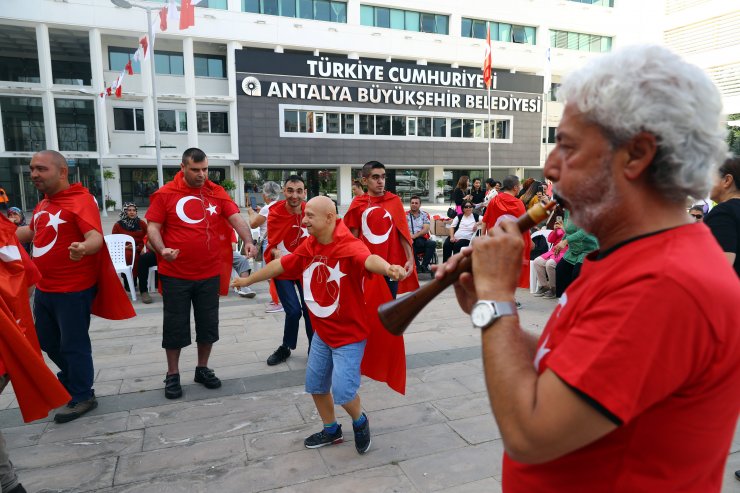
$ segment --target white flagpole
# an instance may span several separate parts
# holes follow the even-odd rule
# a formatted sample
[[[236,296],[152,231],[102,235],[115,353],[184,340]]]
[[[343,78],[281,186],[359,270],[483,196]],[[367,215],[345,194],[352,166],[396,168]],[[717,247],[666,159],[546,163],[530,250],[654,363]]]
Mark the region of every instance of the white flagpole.
[[[493,129],[491,127],[491,100],[490,91],[493,80],[492,61],[491,45],[488,40],[490,39],[490,24],[487,20],[487,40],[489,53],[488,56],[491,61],[490,74],[490,82],[487,87],[488,125],[488,178],[492,178],[492,167],[491,156],[492,152],[491,145]]]

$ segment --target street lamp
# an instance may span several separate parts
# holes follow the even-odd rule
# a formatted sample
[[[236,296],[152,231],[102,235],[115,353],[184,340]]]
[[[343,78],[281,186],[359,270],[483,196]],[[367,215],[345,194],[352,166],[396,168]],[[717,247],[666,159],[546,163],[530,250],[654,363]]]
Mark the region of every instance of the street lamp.
[[[147,24],[149,44],[148,48],[150,60],[151,80],[152,97],[153,101],[154,123],[156,162],[158,179],[158,184],[160,188],[164,185],[163,172],[161,157],[161,150],[160,133],[158,121],[158,106],[156,86],[156,76],[153,43],[154,36],[152,24],[152,11],[157,9],[134,3],[127,0],[110,0],[114,5],[121,8],[129,9],[133,7],[139,8],[145,10],[147,14]]]

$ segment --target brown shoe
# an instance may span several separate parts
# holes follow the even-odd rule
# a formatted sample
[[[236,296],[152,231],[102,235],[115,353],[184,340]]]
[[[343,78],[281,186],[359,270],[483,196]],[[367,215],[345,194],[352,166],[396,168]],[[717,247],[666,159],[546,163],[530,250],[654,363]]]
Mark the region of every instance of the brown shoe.
[[[145,293],[141,293],[141,299],[142,303],[147,304],[151,304],[153,301],[149,293],[147,292],[143,292]]]
[[[80,417],[86,413],[97,408],[98,404],[95,395],[88,400],[79,402],[71,401],[61,410],[56,413],[53,420],[57,423],[64,423],[72,421]]]

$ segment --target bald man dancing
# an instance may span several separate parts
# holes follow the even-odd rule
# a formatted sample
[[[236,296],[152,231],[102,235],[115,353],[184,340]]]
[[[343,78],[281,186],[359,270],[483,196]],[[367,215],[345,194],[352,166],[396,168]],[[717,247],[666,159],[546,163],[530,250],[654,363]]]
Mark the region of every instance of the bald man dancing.
[[[343,442],[342,426],[336,423],[334,404],[341,405],[352,418],[356,450],[361,454],[367,453],[371,445],[369,421],[362,409],[358,392],[361,372],[377,380],[384,380],[397,391],[403,392],[405,384],[405,366],[402,338],[383,334],[382,328],[371,333],[372,324],[368,313],[374,313],[362,300],[376,296],[367,294],[374,284],[380,283],[380,292],[388,293],[383,276],[387,276],[397,282],[407,274],[403,266],[390,264],[380,257],[371,253],[361,240],[355,238],[336,214],[336,207],[328,197],[318,196],[306,203],[303,224],[311,236],[291,254],[272,261],[264,268],[245,278],[236,278],[231,286],[245,286],[281,275],[291,279],[302,279],[305,298],[315,332],[311,345],[306,373],[306,392],[311,393],[324,425],[323,430],[306,438],[304,443],[307,448],[316,448]],[[377,372],[378,363],[368,364],[375,356],[374,346],[383,352],[377,356],[386,361],[382,364],[389,371]]]

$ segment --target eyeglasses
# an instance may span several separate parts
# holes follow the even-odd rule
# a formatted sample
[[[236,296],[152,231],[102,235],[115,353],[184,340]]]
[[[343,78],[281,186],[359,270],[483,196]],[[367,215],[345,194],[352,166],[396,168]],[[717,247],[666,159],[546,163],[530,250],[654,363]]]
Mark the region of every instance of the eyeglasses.
[[[696,220],[700,220],[704,217],[703,215],[689,214]]]

